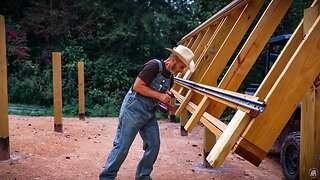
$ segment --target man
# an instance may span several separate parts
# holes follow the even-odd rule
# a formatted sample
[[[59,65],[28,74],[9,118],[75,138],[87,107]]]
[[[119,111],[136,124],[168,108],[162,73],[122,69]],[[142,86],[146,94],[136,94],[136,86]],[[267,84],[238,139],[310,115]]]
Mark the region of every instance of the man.
[[[170,102],[171,97],[165,92],[170,89],[173,83],[173,75],[183,71],[185,67],[189,66],[190,70],[194,71],[193,53],[189,48],[180,45],[173,49],[165,48],[171,52],[171,54],[165,61],[151,60],[145,64],[135,81],[133,87],[131,87],[124,99],[120,110],[119,119],[119,123],[113,145],[113,149],[110,153],[106,163],[105,168],[100,175],[101,180],[113,179],[115,178],[120,167],[126,157],[130,147],[138,131],[143,141],[144,154],[138,165],[136,172],[136,179],[151,179],[150,175],[153,169],[153,165],[159,153],[160,144],[159,129],[155,115],[156,107],[159,101],[166,103]]]

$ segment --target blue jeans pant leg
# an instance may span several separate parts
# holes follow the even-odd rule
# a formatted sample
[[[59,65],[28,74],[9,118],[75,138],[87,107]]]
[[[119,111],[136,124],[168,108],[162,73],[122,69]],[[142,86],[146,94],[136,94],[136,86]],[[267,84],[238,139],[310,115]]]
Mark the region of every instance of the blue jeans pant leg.
[[[132,111],[128,109],[128,105],[132,106],[131,102],[126,105],[125,104],[127,103],[123,103],[123,104],[119,118],[119,124],[117,130],[117,131],[113,145],[113,149],[110,153],[106,163],[105,168],[99,176],[101,180],[105,180],[114,179],[116,176],[119,169],[126,157],[133,141],[136,135],[141,127],[141,124],[135,122],[135,113]],[[127,100],[129,99],[125,99],[125,101]],[[139,104],[136,105],[139,106]]]
[[[153,165],[155,162],[157,158],[159,151],[160,147],[160,143],[159,128],[157,122],[155,118],[153,118],[150,122],[141,128],[139,132],[140,135],[143,140],[143,148],[145,151],[143,156],[137,168],[136,175],[136,179],[145,179],[150,178],[150,175],[153,169]]]

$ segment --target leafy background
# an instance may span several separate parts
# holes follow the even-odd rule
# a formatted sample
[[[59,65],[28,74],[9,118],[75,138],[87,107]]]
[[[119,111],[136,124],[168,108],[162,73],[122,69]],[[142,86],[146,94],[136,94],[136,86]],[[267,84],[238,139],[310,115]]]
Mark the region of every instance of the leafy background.
[[[9,101],[11,106],[33,106],[50,109],[47,113],[52,114],[53,97],[52,82],[52,71],[51,52],[62,52],[62,77],[63,99],[63,113],[67,116],[77,116],[78,112],[77,97],[77,61],[83,61],[85,65],[86,116],[117,116],[123,98],[144,63],[153,58],[164,59],[170,54],[163,48],[175,46],[180,39],[231,1],[221,0],[130,0],[123,0],[119,1],[113,0],[32,0],[1,0],[0,5],[0,14],[5,16],[6,23]],[[310,6],[312,0],[295,0],[291,8],[273,35],[292,33],[303,16],[303,9]],[[261,82],[264,76],[264,70],[266,54],[265,49],[246,79],[243,87],[238,91],[243,91],[246,85],[253,82]]]

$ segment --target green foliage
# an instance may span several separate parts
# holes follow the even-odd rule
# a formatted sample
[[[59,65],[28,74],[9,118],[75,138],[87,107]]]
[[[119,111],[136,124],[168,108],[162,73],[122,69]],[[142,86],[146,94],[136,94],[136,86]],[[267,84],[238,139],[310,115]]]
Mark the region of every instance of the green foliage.
[[[161,59],[169,55],[164,47],[173,47],[181,38],[222,8],[230,2],[222,0],[210,1],[205,0],[189,1],[154,0],[144,1],[140,0],[104,1],[100,0],[48,1],[41,0],[37,1],[7,0],[1,2],[0,13],[6,17],[7,47],[9,98],[10,102],[41,105],[52,108],[53,102],[53,90],[51,53],[56,51],[62,53],[62,74],[63,112],[65,116],[78,116],[77,61],[83,61],[85,65],[85,85],[86,115],[91,116],[117,116],[123,97],[134,81],[143,64],[153,58]],[[311,1],[295,0],[293,5],[277,29],[274,35],[292,33],[302,17],[303,9],[311,5]],[[266,55],[265,49],[246,79],[245,84],[253,82],[261,82],[264,76],[264,67]]]

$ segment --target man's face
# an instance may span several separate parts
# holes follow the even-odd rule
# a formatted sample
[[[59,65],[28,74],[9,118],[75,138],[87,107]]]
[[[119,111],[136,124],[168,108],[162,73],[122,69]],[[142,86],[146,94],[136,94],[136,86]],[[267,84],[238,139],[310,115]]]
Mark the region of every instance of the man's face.
[[[170,70],[171,73],[174,74],[178,74],[178,73],[183,71],[186,66],[182,61],[177,58],[175,58],[174,64],[172,66]]]

